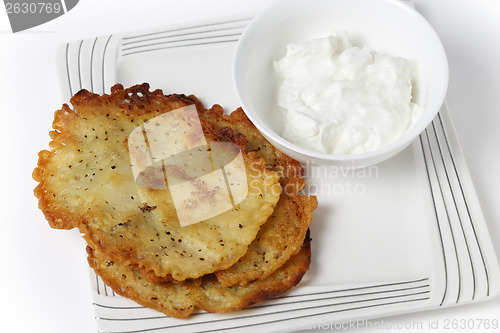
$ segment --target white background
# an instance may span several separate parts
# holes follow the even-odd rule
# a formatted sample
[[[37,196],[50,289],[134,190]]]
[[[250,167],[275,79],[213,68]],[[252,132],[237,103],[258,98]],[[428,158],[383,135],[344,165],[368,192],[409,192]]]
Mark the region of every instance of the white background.
[[[73,10],[56,20],[20,33],[12,34],[4,9],[0,10],[0,107],[2,126],[0,131],[1,145],[1,203],[0,252],[3,256],[0,278],[0,332],[97,332],[91,304],[87,265],[84,254],[84,246],[77,232],[51,230],[38,208],[32,192],[36,185],[30,176],[37,161],[37,152],[47,147],[53,114],[62,104],[55,61],[56,47],[68,41],[231,14],[259,9],[268,2],[263,0],[167,1],[82,0]],[[416,7],[431,23],[441,38],[449,58],[450,78],[447,102],[478,193],[498,257],[500,257],[500,177],[498,173],[500,162],[500,24],[500,0],[414,0]],[[443,327],[445,320],[461,320],[500,319],[500,297],[488,302],[376,320],[370,328],[359,327],[358,331],[375,332],[392,328],[407,326],[415,328],[396,330],[410,332],[447,332]],[[463,331],[491,331],[484,329]]]

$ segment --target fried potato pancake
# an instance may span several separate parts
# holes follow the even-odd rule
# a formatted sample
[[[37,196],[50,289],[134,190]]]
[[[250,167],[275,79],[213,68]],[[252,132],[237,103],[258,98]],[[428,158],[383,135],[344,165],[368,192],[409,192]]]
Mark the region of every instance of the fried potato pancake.
[[[38,165],[33,174],[33,178],[40,183],[35,190],[41,209],[52,227],[64,229],[78,228],[89,245],[112,260],[116,258],[125,265],[135,265],[144,272],[151,272],[160,277],[170,276],[176,280],[194,279],[212,272],[229,268],[245,255],[249,244],[255,239],[260,228],[272,213],[280,196],[279,173],[267,169],[264,159],[257,159],[252,152],[243,154],[248,185],[248,195],[240,204],[228,211],[199,223],[181,227],[175,216],[175,209],[168,189],[146,190],[137,187],[131,168],[127,142],[128,135],[138,126],[159,115],[195,103],[194,99],[181,95],[165,95],[159,90],[150,93],[147,83],[126,89],[119,85],[114,86],[110,95],[99,96],[84,90],[76,94],[71,100],[75,110],[66,105],[56,113],[51,136],[50,151],[40,151]],[[214,142],[220,138],[202,117],[200,121],[207,141]]]
[[[217,135],[223,140],[227,140],[238,144],[248,151],[254,151],[257,157],[265,159],[268,168],[279,173],[283,191],[280,199],[272,215],[262,227],[256,238],[249,247],[247,253],[234,265],[227,269],[214,272],[222,286],[245,285],[251,281],[258,279],[263,280],[286,262],[289,258],[300,250],[304,238],[311,222],[313,212],[317,207],[317,200],[315,196],[298,195],[305,185],[303,170],[299,162],[282,153],[266,140],[240,108],[228,115],[224,115],[221,107],[215,106],[209,110],[205,110],[200,115],[214,125]],[[201,103],[193,96],[189,97],[195,99],[201,108]]]
[[[232,142],[239,145],[246,151],[254,152],[256,157],[265,159],[267,168],[279,173],[283,191],[273,213],[261,228],[256,238],[249,247],[245,255],[235,264],[227,269],[214,272],[223,287],[238,285],[243,286],[250,282],[258,279],[263,280],[284,264],[289,258],[300,250],[304,238],[312,220],[312,214],[317,205],[317,200],[315,196],[298,195],[305,185],[303,170],[299,162],[284,154],[268,142],[251,122],[240,108],[228,115],[223,115],[223,109],[217,105],[205,110],[202,104],[194,95],[188,97],[195,101],[198,108],[204,110],[199,115],[211,124],[220,140]],[[155,277],[154,274],[144,274],[150,282],[169,281],[173,280]]]
[[[181,285],[167,282],[161,282],[153,283],[148,281],[142,276],[141,271],[130,265],[125,265],[119,261],[110,260],[104,255],[89,247],[87,248],[89,264],[102,279],[109,286],[117,293],[147,307],[154,309],[167,315],[178,318],[186,318],[198,308],[202,309],[208,312],[216,312],[223,313],[238,310],[266,299],[283,293],[298,284],[309,267],[311,254],[309,238],[306,237],[300,251],[289,259],[285,264],[265,279],[252,282],[244,286],[222,287],[215,277],[211,274],[203,277],[200,285],[188,282]]]

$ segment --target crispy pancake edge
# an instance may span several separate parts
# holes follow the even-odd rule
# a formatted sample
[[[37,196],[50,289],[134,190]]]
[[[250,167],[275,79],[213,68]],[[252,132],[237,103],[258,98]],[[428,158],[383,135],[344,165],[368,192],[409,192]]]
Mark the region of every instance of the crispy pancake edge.
[[[131,266],[124,265],[107,259],[91,248],[87,247],[89,264],[105,283],[118,294],[133,300],[139,304],[156,310],[172,317],[181,318],[186,318],[198,308],[210,312],[226,313],[239,310],[272,297],[285,293],[300,282],[310,265],[311,257],[310,239],[306,237],[300,251],[289,259],[284,265],[266,279],[253,282],[244,287],[238,286],[225,288],[220,286],[213,275],[207,275],[202,280],[201,285],[190,284],[177,285],[166,282],[152,283],[142,278],[140,271]],[[186,298],[188,304],[183,304],[175,308],[170,308],[162,304],[162,299],[168,303],[173,301],[171,297],[177,293]],[[130,275],[142,285],[141,289],[131,284],[125,284],[124,281],[129,281]]]
[[[46,167],[50,162],[56,150],[61,146],[61,136],[65,135],[64,128],[66,124],[76,118],[79,115],[65,104],[61,110],[56,111],[51,138],[53,139],[50,144],[51,151],[44,151],[40,153],[39,163],[33,173],[33,178],[40,182],[34,192],[39,201],[39,206],[52,227],[63,229],[79,228],[89,244],[103,252],[108,252],[98,241],[94,241],[88,234],[91,234],[85,224],[86,215],[68,213],[64,208],[58,207],[51,194],[45,188],[46,181],[45,177]],[[121,85],[117,85],[112,88],[112,94],[100,96],[84,90],[77,93],[70,101],[76,106],[83,106],[88,109],[97,109],[101,106],[108,104],[117,105],[127,110],[128,113],[141,115],[146,106],[153,108],[153,112],[162,114],[161,110],[156,109],[156,102],[161,101],[172,103],[171,110],[184,106],[197,103],[197,99],[175,94],[166,96],[159,89],[149,93],[149,85],[144,84],[125,89]],[[146,269],[139,260],[134,260],[134,251],[116,254],[122,261],[132,263]],[[206,137],[215,141],[220,138],[211,130],[209,122],[200,117]],[[265,170],[265,162],[261,160],[255,160],[255,168]],[[248,154],[253,158],[255,154],[252,152]]]

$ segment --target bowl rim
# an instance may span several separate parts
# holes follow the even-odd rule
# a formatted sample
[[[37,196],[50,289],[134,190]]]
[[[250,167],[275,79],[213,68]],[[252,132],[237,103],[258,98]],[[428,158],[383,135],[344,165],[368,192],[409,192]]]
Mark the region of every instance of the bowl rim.
[[[291,142],[284,138],[268,126],[259,115],[246,105],[238,88],[238,60],[243,48],[243,43],[259,21],[263,15],[264,17],[270,11],[275,10],[286,3],[290,3],[290,0],[278,0],[260,11],[250,22],[245,28],[237,43],[232,62],[232,78],[234,90],[238,100],[242,108],[249,119],[268,140],[305,157],[332,162],[360,162],[384,155],[390,155],[393,151],[401,150],[409,145],[420,135],[436,116],[444,103],[449,83],[449,66],[445,50],[441,40],[437,33],[431,25],[418,11],[405,1],[399,0],[369,0],[387,3],[398,7],[414,17],[427,27],[431,38],[436,39],[439,50],[435,50],[436,53],[441,54],[440,60],[442,61],[443,75],[441,85],[442,89],[436,99],[442,103],[434,111],[422,116],[426,118],[420,119],[411,127],[410,126],[403,136],[388,145],[384,146],[372,151],[354,154],[333,154],[314,151]],[[301,1],[305,2],[308,0],[291,0],[296,2]],[[349,0],[353,2],[358,0]]]

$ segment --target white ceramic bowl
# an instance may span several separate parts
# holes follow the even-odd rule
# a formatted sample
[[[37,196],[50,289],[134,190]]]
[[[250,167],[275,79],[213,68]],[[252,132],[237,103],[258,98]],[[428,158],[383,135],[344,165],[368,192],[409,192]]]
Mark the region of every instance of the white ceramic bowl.
[[[236,92],[241,105],[250,119],[267,139],[281,151],[303,162],[334,165],[342,167],[361,167],[381,162],[395,155],[406,147],[426,128],[436,115],[444,100],[448,83],[448,67],[446,55],[440,39],[427,21],[415,10],[401,0],[282,0],[273,3],[254,18],[243,33],[237,45],[233,63],[233,79]],[[353,44],[361,47],[366,46],[381,54],[400,56],[416,61],[418,69],[418,78],[413,93],[415,101],[423,110],[422,116],[404,136],[394,143],[375,151],[365,153],[348,155],[335,155],[316,152],[293,144],[281,137],[283,122],[277,103],[278,83],[273,70],[273,61],[282,58],[286,52],[286,46],[291,42],[303,42],[316,38],[325,37],[338,30],[346,30]]]

